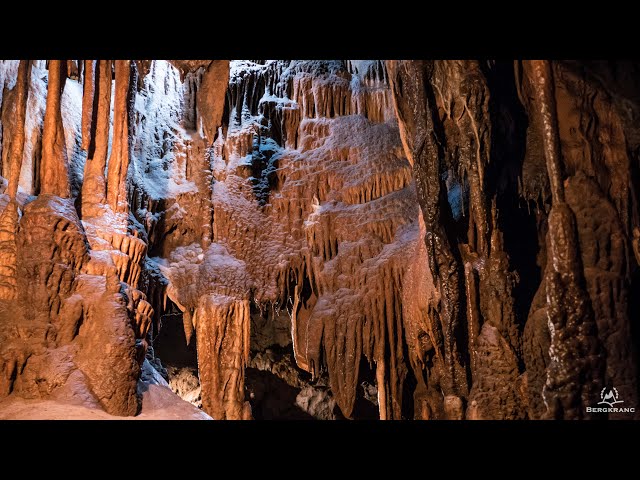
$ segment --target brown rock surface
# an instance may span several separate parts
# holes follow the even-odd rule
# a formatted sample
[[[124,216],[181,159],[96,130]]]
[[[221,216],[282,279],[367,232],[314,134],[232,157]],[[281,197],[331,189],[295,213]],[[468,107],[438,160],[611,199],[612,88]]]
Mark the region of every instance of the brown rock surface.
[[[113,138],[108,166],[107,189],[107,202],[113,212],[121,212],[128,213],[127,188],[127,172],[129,164],[131,143],[130,119],[132,111],[133,93],[134,86],[137,82],[135,64],[128,60],[115,60],[115,89],[113,121]]]
[[[24,151],[25,133],[25,125],[26,110],[30,79],[31,71],[31,60],[21,60],[19,68],[16,83],[16,113],[14,127],[11,137],[10,162],[8,180],[8,193],[11,200],[15,200],[17,192]]]
[[[40,170],[40,193],[57,195],[63,198],[69,198],[70,192],[68,164],[69,160],[67,155],[63,123],[61,111],[61,98],[66,82],[67,76],[66,61],[52,59],[49,63],[49,71],[47,95],[47,102],[42,139],[42,158]]]
[[[6,313],[15,315],[13,324],[3,323],[1,352],[5,367],[4,391],[5,395],[15,389],[17,394],[33,398],[46,398],[65,385],[73,373],[77,371],[86,387],[107,412],[118,415],[134,415],[138,409],[136,386],[139,374],[139,367],[135,360],[134,336],[119,281],[113,273],[111,277],[92,274],[95,269],[92,265],[95,261],[90,254],[84,230],[79,221],[72,201],[52,195],[43,194],[25,207],[17,237],[17,272],[18,297]]]
[[[228,419],[543,419],[635,418],[632,412],[590,412],[609,388],[626,407],[638,407],[638,330],[632,320],[639,309],[640,214],[638,209],[640,85],[628,76],[636,70],[632,63],[461,60],[397,61],[50,60],[44,61],[0,61],[0,418],[62,418],[97,418],[203,418]]]
[[[92,93],[95,99],[92,103],[92,115],[95,107],[96,120],[92,124],[93,128],[83,131],[83,142],[85,133],[90,137],[87,158],[85,165],[82,189],[82,216],[97,216],[100,211],[100,206],[104,203],[106,196],[105,170],[107,163],[107,159],[110,124],[109,119],[111,100],[111,90],[112,64],[111,60],[96,60],[94,87]]]
[[[446,61],[424,62],[388,62],[403,143],[413,166],[425,222],[426,254],[418,253],[418,258],[438,259],[423,276],[422,291],[436,279],[431,302],[418,298],[415,308],[407,297],[404,308],[409,310],[410,353],[418,357],[411,364],[424,373],[417,374],[416,409],[429,418],[438,417],[441,407],[432,404],[431,385],[441,378],[436,369],[440,358],[445,358],[448,372],[455,372],[456,358],[438,351],[441,322],[425,321],[425,317],[444,315],[445,322],[466,303],[466,323],[452,339],[468,341],[471,379],[467,418],[525,418],[550,416],[558,418],[587,417],[586,407],[596,405],[602,384],[626,386],[630,377],[637,378],[629,333],[613,337],[624,343],[609,347],[613,354],[607,380],[603,379],[607,331],[630,328],[625,292],[632,287],[623,279],[631,230],[619,227],[614,209],[605,207],[589,176],[606,190],[621,219],[629,218],[627,200],[631,183],[628,155],[623,146],[621,122],[605,90],[558,64],[553,65],[560,84],[554,88],[551,71],[535,76],[543,64],[525,62],[524,72],[516,62],[516,92],[530,117],[520,175],[511,181],[525,199],[549,205],[549,193],[553,193],[553,206],[548,218],[545,212],[536,212],[541,264],[552,262],[534,300],[525,329],[520,296],[524,292],[517,268],[532,269],[514,247],[510,225],[500,220],[502,215],[525,221],[503,199],[514,189],[503,182],[518,169],[517,158],[504,159],[504,137],[497,142],[490,128],[512,128],[517,108],[504,91],[492,92],[491,87],[499,80],[497,66],[479,67],[478,63]],[[451,197],[460,188],[462,218]],[[626,390],[624,396],[635,403],[636,391]],[[587,130],[591,117],[596,119],[596,131]],[[566,204],[563,196],[566,188],[574,192]],[[469,205],[468,220],[464,219],[466,199]],[[464,276],[464,296],[458,286]],[[457,238],[458,245],[450,246],[451,238]],[[603,210],[594,217],[591,208]],[[602,219],[602,225],[594,224],[594,218]],[[550,335],[547,325],[555,325]]]

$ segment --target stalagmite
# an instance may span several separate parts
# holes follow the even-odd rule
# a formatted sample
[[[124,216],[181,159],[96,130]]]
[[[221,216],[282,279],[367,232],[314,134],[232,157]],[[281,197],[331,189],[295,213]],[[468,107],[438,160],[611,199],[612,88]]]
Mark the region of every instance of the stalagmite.
[[[548,61],[525,61],[524,71],[532,85],[534,105],[541,114],[539,128],[542,132],[544,152],[551,188],[552,206],[549,216],[548,249],[548,261],[545,271],[545,279],[547,302],[547,315],[551,341],[549,353],[551,361],[547,371],[547,378],[543,391],[543,396],[547,409],[546,416],[550,418],[588,418],[592,416],[583,407],[589,405],[590,399],[595,398],[603,385],[603,373],[602,350],[598,339],[592,306],[588,295],[583,288],[584,280],[578,246],[575,216],[566,203],[563,183],[560,145],[554,95],[553,75]]]

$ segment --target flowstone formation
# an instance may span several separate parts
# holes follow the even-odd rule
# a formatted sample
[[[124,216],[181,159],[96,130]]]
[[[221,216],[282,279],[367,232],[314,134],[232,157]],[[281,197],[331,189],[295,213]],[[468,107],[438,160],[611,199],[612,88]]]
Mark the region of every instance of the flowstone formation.
[[[613,390],[626,407],[637,406],[639,330],[633,321],[639,311],[640,218],[638,210],[640,86],[633,63],[518,61],[400,61],[53,60],[0,61],[0,418],[64,417],[93,418],[338,419],[547,419],[634,418],[635,412],[592,412],[604,393]]]
[[[250,412],[245,402],[244,370],[251,358],[251,326],[257,344],[292,344],[296,365],[316,379],[327,372],[330,388],[343,416],[351,416],[362,381],[358,371],[363,360],[375,373],[382,418],[401,418],[402,383],[406,374],[400,294],[404,272],[409,262],[408,246],[416,242],[418,211],[409,165],[404,157],[382,62],[272,62],[232,62],[223,121],[209,154],[212,175],[211,236],[196,244],[185,241],[160,259],[152,257],[168,280],[167,297],[183,311],[186,340],[195,334],[204,409],[217,418],[241,418]],[[284,323],[285,338],[275,339],[276,332],[264,333],[278,322]],[[181,199],[176,210],[190,210]],[[293,380],[287,384],[299,388]]]

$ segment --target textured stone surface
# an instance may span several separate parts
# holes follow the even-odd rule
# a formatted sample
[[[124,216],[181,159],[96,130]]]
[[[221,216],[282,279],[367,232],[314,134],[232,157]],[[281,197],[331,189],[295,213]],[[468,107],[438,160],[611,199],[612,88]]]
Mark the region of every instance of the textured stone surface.
[[[639,307],[640,211],[638,207],[640,88],[636,63],[459,60],[389,61],[37,60],[0,62],[0,418],[64,418],[98,418],[333,419],[634,419],[631,413],[589,413],[607,389],[615,388],[624,406],[638,406],[638,331],[633,321]]]
[[[609,93],[597,82],[562,63],[515,62],[514,89],[494,62],[483,68],[473,61],[388,61],[388,65],[403,143],[414,169],[425,225],[426,255],[418,250],[417,257],[428,258],[429,271],[422,274],[422,287],[412,286],[419,293],[434,283],[435,294],[408,295],[404,306],[409,312],[412,364],[417,371],[416,410],[426,418],[439,418],[443,411],[431,393],[432,385],[445,392],[463,358],[469,360],[470,379],[467,418],[588,418],[586,407],[596,405],[602,386],[621,385],[633,405],[637,391],[625,388],[632,376],[637,387],[636,359],[629,332],[609,339],[609,332],[631,328],[626,298],[633,286],[625,279],[633,222],[627,201],[634,197],[630,158],[624,146],[622,122]],[[515,131],[519,107],[515,96],[530,119],[519,149],[491,133],[492,128]],[[537,267],[527,261],[514,243],[535,223],[529,234],[538,236]],[[519,197],[529,202],[529,218],[506,204],[520,201]],[[518,269],[534,274],[538,267],[545,271],[541,279],[522,277]],[[457,325],[459,330],[447,339],[447,325]],[[463,351],[461,358],[446,352],[448,347]],[[444,359],[444,375],[438,371]]]

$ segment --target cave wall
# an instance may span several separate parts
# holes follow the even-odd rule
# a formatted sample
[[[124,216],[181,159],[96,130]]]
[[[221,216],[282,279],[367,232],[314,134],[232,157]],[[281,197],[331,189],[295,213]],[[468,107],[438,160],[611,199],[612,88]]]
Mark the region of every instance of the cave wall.
[[[0,397],[89,399],[111,414],[133,415],[140,410],[137,384],[145,358],[168,378],[170,387],[217,419],[282,418],[483,419],[595,418],[585,408],[596,404],[603,389],[614,387],[627,406],[637,402],[637,304],[639,259],[637,88],[632,67],[593,62],[415,61],[341,61],[102,60],[96,61],[1,61],[0,132]],[[160,352],[183,342],[187,364],[163,365],[153,346]]]
[[[443,412],[444,418],[452,418],[446,400],[466,406],[465,418],[497,419],[546,418],[592,418],[586,407],[595,406],[603,389],[614,387],[630,406],[637,402],[637,364],[629,299],[638,288],[632,279],[638,265],[631,252],[637,226],[634,172],[638,166],[633,144],[625,139],[630,133],[613,98],[601,82],[573,63],[529,61],[502,66],[500,62],[454,61],[388,61],[388,66],[404,147],[413,166],[421,209],[426,227],[424,236],[429,263],[422,275],[435,285],[436,295],[430,303],[418,297],[423,314],[414,316],[411,327],[427,334],[428,342],[413,342],[412,354],[426,381],[419,399],[426,417]],[[537,270],[514,243],[527,233],[537,239]],[[452,193],[460,198],[465,216],[456,215],[457,202],[451,202]],[[437,396],[429,393],[434,387],[445,393],[443,410]],[[629,418],[629,414],[611,413],[610,418]],[[522,148],[509,144],[519,137]]]
[[[252,359],[250,329],[274,323],[285,310],[288,317],[289,341],[298,367],[310,373],[313,379],[328,375],[331,392],[343,415],[350,418],[363,381],[358,373],[363,356],[377,371],[382,418],[401,418],[403,380],[406,373],[400,294],[403,274],[409,260],[406,247],[416,242],[418,214],[410,169],[402,151],[383,63],[371,62],[272,61],[263,63],[232,61],[223,122],[210,154],[213,189],[212,239],[204,243],[190,243],[187,239],[156,263],[169,281],[167,295],[186,315],[187,338],[196,333],[204,406],[217,418],[239,418],[247,413],[244,391],[244,366],[263,364]],[[294,373],[283,376],[293,387],[302,389]],[[220,331],[236,332],[223,337]]]

